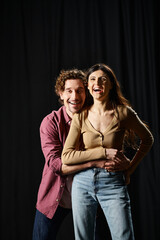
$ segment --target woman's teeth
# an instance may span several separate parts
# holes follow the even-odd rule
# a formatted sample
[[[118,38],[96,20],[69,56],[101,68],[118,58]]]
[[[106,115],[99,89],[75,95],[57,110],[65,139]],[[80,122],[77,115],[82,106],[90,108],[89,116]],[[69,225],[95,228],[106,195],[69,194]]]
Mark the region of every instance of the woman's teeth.
[[[94,91],[99,92],[97,91],[101,91],[101,89],[97,88],[95,88]]]

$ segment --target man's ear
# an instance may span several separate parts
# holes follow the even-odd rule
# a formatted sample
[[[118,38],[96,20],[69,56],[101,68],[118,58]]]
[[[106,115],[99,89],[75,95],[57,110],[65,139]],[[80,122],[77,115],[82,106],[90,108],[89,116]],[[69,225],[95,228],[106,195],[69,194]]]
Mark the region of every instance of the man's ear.
[[[64,100],[63,96],[63,92],[60,92],[59,95],[61,100]]]

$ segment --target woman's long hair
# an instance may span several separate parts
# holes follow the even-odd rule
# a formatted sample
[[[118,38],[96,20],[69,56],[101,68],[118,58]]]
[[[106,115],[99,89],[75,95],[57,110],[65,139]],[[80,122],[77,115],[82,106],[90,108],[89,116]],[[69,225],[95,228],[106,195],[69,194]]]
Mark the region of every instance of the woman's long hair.
[[[112,69],[108,66],[102,63],[98,63],[100,64],[96,64],[89,68],[87,72],[86,71],[87,82],[90,75],[91,74],[96,71],[99,70],[103,71],[107,76],[110,80],[112,84],[112,88],[109,93],[109,99],[112,105],[112,107],[116,112],[119,119],[118,106],[121,105],[126,106],[130,106],[131,108],[131,105],[128,100],[124,97],[121,90],[120,85]],[[137,149],[138,145],[137,144],[137,139],[138,139],[133,130],[126,130],[125,133],[123,147],[126,146],[132,147],[133,149]],[[93,100],[91,95],[89,96],[88,97],[89,101],[89,105],[93,104]]]

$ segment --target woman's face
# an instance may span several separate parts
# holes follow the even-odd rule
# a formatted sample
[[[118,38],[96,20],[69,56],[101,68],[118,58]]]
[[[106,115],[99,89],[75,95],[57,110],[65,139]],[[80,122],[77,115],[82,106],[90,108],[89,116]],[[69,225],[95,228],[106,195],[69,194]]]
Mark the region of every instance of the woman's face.
[[[112,85],[109,78],[108,77],[102,70],[97,70],[89,75],[88,82],[88,88],[90,93],[95,100],[99,100],[102,101],[108,98],[109,93],[112,88]]]

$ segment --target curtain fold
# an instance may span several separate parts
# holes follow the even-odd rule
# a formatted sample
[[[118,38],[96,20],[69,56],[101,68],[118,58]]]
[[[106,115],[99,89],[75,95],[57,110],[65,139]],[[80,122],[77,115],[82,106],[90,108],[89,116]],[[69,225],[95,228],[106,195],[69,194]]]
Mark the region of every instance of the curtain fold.
[[[141,119],[147,122],[155,138],[154,144],[150,152],[144,159],[133,176],[129,188],[131,198],[136,240],[160,240],[159,220],[160,206],[160,193],[159,189],[160,177],[160,150],[159,100],[158,83],[160,75],[160,19],[159,14],[160,8],[157,0],[111,0],[67,0],[57,0],[53,1],[38,0],[28,1],[22,0],[8,1],[2,0],[1,10],[1,53],[0,57],[1,61],[1,78],[2,86],[1,94],[2,98],[1,125],[1,166],[0,170],[1,176],[0,186],[1,192],[0,204],[3,221],[1,225],[1,238],[6,240],[13,239],[21,239],[26,240],[31,239],[35,210],[36,199],[44,162],[39,139],[39,127],[42,120],[51,111],[60,107],[57,96],[54,92],[54,84],[60,70],[76,67],[84,70],[96,63],[101,62],[108,64],[114,71],[122,87],[123,93],[129,100]],[[63,239],[63,229],[58,237]]]

